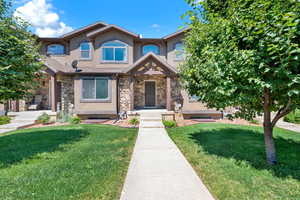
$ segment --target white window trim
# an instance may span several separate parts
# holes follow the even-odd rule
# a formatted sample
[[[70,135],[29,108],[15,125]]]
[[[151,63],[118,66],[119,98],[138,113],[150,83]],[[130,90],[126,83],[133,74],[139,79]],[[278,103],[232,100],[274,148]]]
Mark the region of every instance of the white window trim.
[[[147,46],[154,46],[158,47],[158,54],[155,53],[151,51],[153,53],[157,55],[160,55],[161,53],[161,46],[157,44],[151,43],[147,44],[146,44],[142,46],[142,54],[143,56],[147,54],[148,53],[144,54],[144,47]]]
[[[118,64],[128,63],[128,45],[125,43],[119,40],[109,40],[111,41],[107,41],[101,44],[100,57],[100,62],[103,63],[112,63],[116,64],[120,63]],[[103,49],[107,49],[105,48],[113,48],[114,58],[115,60],[115,49],[118,48],[123,48],[125,49],[124,58],[126,58],[122,61],[110,60],[104,60],[104,53]],[[108,46],[103,47],[105,46],[102,45],[109,42],[117,42],[125,45],[125,47]]]
[[[80,92],[80,102],[83,103],[98,103],[96,102],[105,103],[111,103],[112,92],[111,77],[95,76],[88,76],[86,77],[81,77],[80,80],[80,87],[81,91]],[[95,90],[98,90],[97,89],[96,81],[97,77],[99,79],[104,79],[108,81],[108,97],[104,99],[96,99],[96,91],[95,92],[95,98],[91,99],[89,99],[83,98],[83,80],[86,79],[93,79],[94,81],[95,86]]]
[[[79,46],[80,50],[80,60],[91,60],[92,58],[92,47],[91,49],[92,45],[91,42],[87,41],[82,41]],[[83,58],[81,53],[84,52],[88,52],[87,50],[82,50],[81,48],[81,44],[84,43],[88,43],[89,45],[89,56],[88,58]]]
[[[47,45],[47,55],[56,56],[65,56],[66,52],[65,45],[57,43],[55,44],[51,44]],[[49,48],[49,47],[57,45],[64,47],[63,48],[63,53],[61,54],[50,54],[48,50]]]
[[[179,50],[176,49],[176,45],[180,44],[184,45],[183,42],[178,42],[174,44],[174,61],[184,61],[185,59],[185,52],[183,47],[182,53],[183,53],[181,58],[177,58],[176,52]]]

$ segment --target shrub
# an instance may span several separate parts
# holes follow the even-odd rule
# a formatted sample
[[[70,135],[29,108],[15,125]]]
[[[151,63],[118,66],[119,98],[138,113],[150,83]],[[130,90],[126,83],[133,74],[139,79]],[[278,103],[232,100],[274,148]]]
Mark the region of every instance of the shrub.
[[[72,116],[70,114],[62,112],[59,112],[57,116],[57,122],[63,123],[70,122],[70,121],[72,118]]]
[[[164,120],[163,123],[166,128],[173,128],[177,126],[176,122],[172,120]]]
[[[294,111],[285,116],[283,120],[287,122],[300,124],[300,109],[299,111],[298,109]]]
[[[130,124],[135,126],[139,124],[139,121],[136,117],[129,120],[129,122]]]
[[[70,118],[69,123],[75,125],[76,124],[80,124],[81,123],[81,119],[80,118],[76,116],[77,117],[74,117]]]
[[[0,125],[2,125],[10,123],[11,119],[10,117],[6,116],[0,116]]]
[[[38,117],[37,121],[38,123],[47,124],[50,122],[50,117],[47,113],[43,113],[42,115]]]
[[[253,120],[248,121],[253,124],[258,124],[256,125],[260,124],[259,120],[255,119],[251,119]]]

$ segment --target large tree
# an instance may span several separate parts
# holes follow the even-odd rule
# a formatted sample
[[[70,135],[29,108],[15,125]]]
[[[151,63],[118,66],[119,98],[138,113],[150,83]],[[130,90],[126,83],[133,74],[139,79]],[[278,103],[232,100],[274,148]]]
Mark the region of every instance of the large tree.
[[[39,72],[42,68],[42,62],[41,64],[36,37],[32,33],[28,31],[28,24],[20,19],[13,18],[9,1],[0,0],[0,103],[4,103],[8,100],[16,100],[25,98],[29,94],[31,89],[36,85],[34,79],[39,76]]]
[[[200,101],[207,103],[209,107],[221,110],[231,106],[239,109],[232,117],[240,117],[248,120],[263,114],[263,122],[267,162],[275,165],[277,161],[273,135],[273,129],[279,119],[300,106],[300,2],[296,0],[207,0],[201,1],[187,0],[194,8],[188,12],[191,30],[188,34],[185,42],[187,54],[187,59],[181,70],[187,88],[190,94],[197,95]],[[273,117],[270,113],[275,113]]]

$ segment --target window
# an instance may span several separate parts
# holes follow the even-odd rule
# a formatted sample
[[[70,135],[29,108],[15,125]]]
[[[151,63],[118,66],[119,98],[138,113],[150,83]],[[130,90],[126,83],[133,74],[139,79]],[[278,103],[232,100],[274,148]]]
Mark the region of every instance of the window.
[[[176,43],[175,46],[175,60],[183,60],[184,58],[184,47],[182,42],[178,42],[180,43]]]
[[[88,42],[82,42],[80,45],[81,59],[90,59],[91,57],[91,52],[90,43]]]
[[[192,102],[198,102],[199,101],[199,97],[196,95],[191,95],[193,96],[189,96],[189,101]]]
[[[126,62],[127,60],[127,45],[121,42],[117,41],[111,41],[103,44],[101,48],[102,48],[102,61],[109,62]]]
[[[157,45],[149,44],[151,45],[147,45],[143,46],[143,55],[145,55],[150,52],[152,52],[158,55],[159,55],[160,51],[158,46]]]
[[[53,45],[49,45],[47,49],[47,54],[52,55],[63,55],[65,53],[64,46],[59,44],[51,44]]]
[[[82,99],[85,100],[109,100],[110,96],[109,95],[109,78],[105,77],[93,77],[89,78],[83,78],[82,81]]]

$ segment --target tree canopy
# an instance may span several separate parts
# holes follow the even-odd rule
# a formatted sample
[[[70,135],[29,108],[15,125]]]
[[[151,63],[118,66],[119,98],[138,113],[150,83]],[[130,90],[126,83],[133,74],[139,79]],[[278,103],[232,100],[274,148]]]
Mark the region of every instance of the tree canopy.
[[[39,50],[39,46],[36,41],[36,37],[28,30],[28,24],[20,19],[17,19],[13,17],[10,11],[10,2],[6,1],[0,0],[0,103],[3,103],[8,100],[15,100],[22,99],[28,95],[30,90],[34,88],[35,84],[34,79],[38,76],[43,65],[40,60]]]
[[[181,70],[185,85],[190,94],[198,96],[200,100],[212,108],[223,109],[231,106],[239,109],[232,117],[240,117],[249,120],[258,115],[264,114],[265,137],[268,163],[276,163],[275,148],[272,138],[272,130],[278,120],[296,108],[300,106],[300,6],[300,2],[296,0],[206,0],[198,2],[187,0],[194,8],[189,13],[191,30],[185,40],[187,59]],[[276,112],[275,117],[271,118],[270,112]]]

